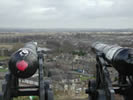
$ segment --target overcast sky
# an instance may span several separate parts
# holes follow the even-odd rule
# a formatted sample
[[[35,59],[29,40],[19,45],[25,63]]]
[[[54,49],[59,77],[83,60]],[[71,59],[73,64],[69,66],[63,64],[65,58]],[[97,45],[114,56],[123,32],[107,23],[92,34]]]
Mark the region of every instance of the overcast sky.
[[[11,28],[133,28],[133,0],[0,0],[0,27]]]

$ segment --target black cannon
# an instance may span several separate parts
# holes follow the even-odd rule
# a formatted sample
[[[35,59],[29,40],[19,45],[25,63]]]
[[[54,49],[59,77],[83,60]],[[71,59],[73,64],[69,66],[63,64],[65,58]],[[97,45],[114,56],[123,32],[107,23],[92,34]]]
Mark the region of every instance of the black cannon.
[[[28,42],[30,43],[25,44],[25,46],[14,53],[13,54],[10,59],[9,62],[9,72],[6,74],[5,79],[2,86],[2,92],[0,92],[0,100],[11,100],[15,97],[22,96],[39,96],[39,99],[42,100],[53,100],[53,92],[50,87],[49,84],[49,80],[44,80],[44,59],[42,51],[39,51],[37,46],[37,42]],[[38,85],[30,86],[20,86],[19,81],[19,79],[25,79],[31,77],[38,69]]]
[[[123,96],[124,100],[132,100],[133,96],[133,49],[128,47],[123,47],[116,45],[109,45],[97,42],[93,44],[92,45],[92,51],[95,53],[96,57],[96,79],[92,80],[89,81],[88,88],[86,92],[90,95],[89,96],[90,100],[115,100],[115,94],[118,94]],[[108,70],[109,67],[114,67],[115,69],[118,73],[118,79],[117,84],[112,84],[112,82],[110,78],[110,74]]]
[[[38,59],[37,49],[37,45],[34,41],[34,43],[29,43],[25,45],[25,46],[14,53],[11,57],[9,63],[9,69],[13,75],[14,74],[16,77],[23,78],[27,78],[31,76],[35,73],[39,66]]]

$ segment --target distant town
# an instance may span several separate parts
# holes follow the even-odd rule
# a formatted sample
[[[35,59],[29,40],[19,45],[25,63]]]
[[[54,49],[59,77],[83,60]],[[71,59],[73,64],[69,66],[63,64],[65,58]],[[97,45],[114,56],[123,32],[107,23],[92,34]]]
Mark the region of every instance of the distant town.
[[[117,30],[113,30],[111,31],[107,29],[103,31],[104,30],[92,30],[88,31],[84,29],[85,30],[79,29],[77,33],[73,30],[67,32],[64,30],[66,29],[55,32],[47,32],[50,30],[22,30],[16,29],[12,30],[0,29],[0,79],[0,83],[2,83],[1,81],[4,80],[4,75],[8,70],[8,62],[12,53],[19,49],[19,48],[23,47],[24,44],[31,41],[35,41],[38,42],[38,46],[44,49],[47,49],[51,51],[45,54],[44,61],[45,73],[51,81],[51,87],[52,87],[57,98],[61,95],[62,96],[81,97],[87,98],[87,95],[85,95],[85,88],[86,90],[88,84],[88,80],[91,79],[95,78],[95,55],[92,53],[91,48],[92,43],[96,42],[97,41],[110,44],[117,44],[126,47],[133,47],[133,34],[132,29]],[[37,78],[37,74],[31,78],[19,81],[23,83],[24,84],[34,84],[36,85]],[[114,80],[116,76],[116,74],[114,71],[112,80]],[[55,31],[54,29],[51,31]]]

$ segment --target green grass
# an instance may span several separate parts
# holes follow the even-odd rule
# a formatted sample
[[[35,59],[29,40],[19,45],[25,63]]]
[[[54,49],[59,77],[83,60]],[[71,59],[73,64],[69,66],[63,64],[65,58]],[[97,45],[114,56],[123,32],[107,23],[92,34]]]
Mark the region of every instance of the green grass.
[[[81,81],[85,81],[89,79],[89,77],[83,76],[81,76],[80,79]]]
[[[0,69],[0,72],[7,72],[9,70],[5,69]]]
[[[0,56],[0,60],[5,60],[9,59],[9,56]]]
[[[29,98],[25,96],[26,97],[19,97],[12,99],[15,100],[31,100]]]
[[[19,97],[12,99],[15,100],[30,100],[29,97],[30,96],[19,96]],[[33,96],[36,97],[32,100],[39,100],[39,97],[37,96]]]
[[[93,77],[81,76],[80,79],[82,81],[86,81],[92,79],[96,79],[93,75]]]

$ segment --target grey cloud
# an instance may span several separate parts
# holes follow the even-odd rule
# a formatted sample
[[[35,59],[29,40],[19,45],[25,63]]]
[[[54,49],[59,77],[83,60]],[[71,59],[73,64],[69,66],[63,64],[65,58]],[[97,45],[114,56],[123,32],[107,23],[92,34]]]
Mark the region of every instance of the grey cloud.
[[[0,27],[25,27],[30,28],[34,27],[45,28],[45,27],[50,28],[59,27],[72,28],[76,28],[82,27],[80,28],[105,27],[132,27],[133,19],[132,21],[133,13],[133,9],[132,5],[133,1],[131,0],[0,0]]]

